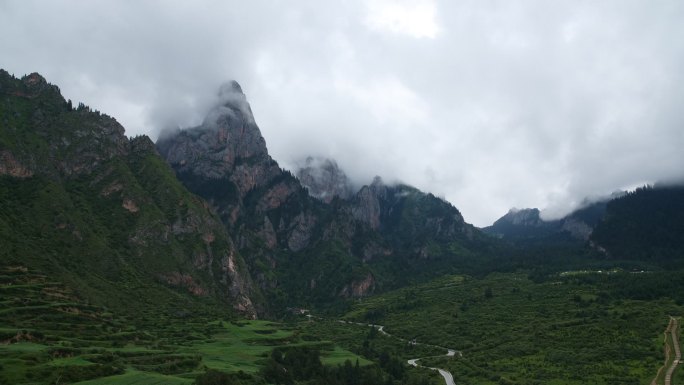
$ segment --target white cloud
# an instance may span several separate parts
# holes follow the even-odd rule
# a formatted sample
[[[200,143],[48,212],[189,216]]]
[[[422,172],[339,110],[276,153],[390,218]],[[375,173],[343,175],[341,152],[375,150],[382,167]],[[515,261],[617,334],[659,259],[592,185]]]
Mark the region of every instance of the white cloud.
[[[440,28],[437,22],[437,7],[434,1],[428,0],[417,0],[413,1],[403,0],[370,0],[366,2],[367,10],[367,15],[365,21],[368,26],[375,30],[407,35],[416,38],[434,38],[438,35]]]
[[[588,196],[608,194],[617,189],[660,180],[683,179],[684,117],[680,112],[684,101],[684,25],[681,21],[684,5],[681,1],[606,0],[598,2],[528,0],[398,1],[305,2],[171,1],[99,2],[18,0],[0,1],[0,66],[17,75],[37,71],[59,85],[66,97],[112,115],[125,125],[128,135],[148,133],[154,138],[162,126],[198,124],[221,84],[233,78],[241,83],[273,157],[287,167],[308,155],[332,156],[358,182],[369,182],[374,175],[403,181],[447,198],[473,223],[486,226],[513,206],[548,208],[547,213],[563,213]]]

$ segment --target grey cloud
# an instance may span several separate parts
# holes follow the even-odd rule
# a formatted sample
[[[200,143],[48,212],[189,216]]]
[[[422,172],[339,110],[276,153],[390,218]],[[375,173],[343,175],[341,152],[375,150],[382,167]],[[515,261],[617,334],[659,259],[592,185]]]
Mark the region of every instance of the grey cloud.
[[[378,173],[387,181],[400,180],[446,198],[462,211],[467,220],[485,226],[513,207],[540,207],[549,216],[559,215],[582,203],[583,199],[650,182],[682,179],[684,167],[684,120],[680,111],[684,101],[684,3],[679,1],[611,0],[601,1],[434,1],[436,29],[434,40],[368,25],[369,2],[253,1],[173,1],[99,2],[9,0],[0,3],[0,33],[1,67],[19,75],[36,70],[61,87],[65,96],[117,117],[132,135],[148,132],[153,138],[164,128],[198,125],[216,102],[216,89],[230,78],[240,82],[274,158],[289,168],[310,154],[335,158],[355,183],[368,183]],[[375,10],[385,2],[373,0]]]

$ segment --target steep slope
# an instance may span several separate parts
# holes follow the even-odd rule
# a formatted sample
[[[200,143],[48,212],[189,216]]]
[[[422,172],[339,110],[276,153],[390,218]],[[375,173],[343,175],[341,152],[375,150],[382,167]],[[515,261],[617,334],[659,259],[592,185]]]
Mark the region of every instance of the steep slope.
[[[203,201],[190,193],[179,183],[147,137],[126,138],[123,128],[113,119],[81,104],[75,109],[61,95],[58,89],[36,73],[17,79],[0,70],[0,244],[0,259],[3,265],[20,265],[43,273],[74,288],[85,299],[124,311],[133,311],[140,306],[158,306],[167,310],[188,311],[201,303],[223,303],[224,308],[234,308],[251,317],[256,313],[251,298],[255,294],[243,261],[222,224]]]
[[[275,308],[298,305],[325,304],[336,303],[336,299],[363,296],[388,287],[395,287],[411,280],[463,267],[463,259],[476,258],[476,244],[489,241],[479,231],[464,222],[458,210],[447,202],[408,186],[386,186],[379,179],[352,195],[343,172],[331,161],[312,162],[299,174],[306,188],[289,172],[281,169],[270,156],[245,96],[238,83],[232,82],[220,87],[219,101],[199,127],[163,133],[157,143],[157,148],[186,187],[209,201],[235,238],[241,254],[245,256],[252,274]]]
[[[606,251],[611,258],[651,261],[669,266],[681,266],[684,261],[682,257],[684,253],[684,185],[657,186],[640,188],[608,203],[604,220],[599,223],[592,234],[591,239],[594,244]]]
[[[330,203],[335,197],[345,200],[350,198],[353,193],[353,189],[349,180],[343,170],[340,169],[335,160],[317,157],[307,157],[304,165],[297,170],[296,177],[307,190],[311,196],[321,200],[326,203]]]

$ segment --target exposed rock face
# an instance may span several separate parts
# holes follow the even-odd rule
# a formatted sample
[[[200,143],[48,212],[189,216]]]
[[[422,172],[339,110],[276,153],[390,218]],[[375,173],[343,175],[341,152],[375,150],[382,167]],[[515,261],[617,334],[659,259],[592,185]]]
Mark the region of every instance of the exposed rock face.
[[[357,219],[366,223],[374,230],[380,229],[381,219],[381,213],[380,200],[386,198],[387,192],[387,188],[383,183],[381,177],[376,177],[371,185],[362,187],[362,188],[356,195],[352,209],[353,216]]]
[[[303,193],[302,187],[292,176],[282,170],[268,154],[265,141],[254,119],[251,109],[239,84],[233,81],[221,86],[218,96],[219,102],[209,113],[200,126],[183,130],[169,131],[162,134],[156,145],[160,153],[174,169],[181,180],[193,191],[208,199],[216,207],[231,231],[241,232],[245,230],[244,222],[252,222],[255,215],[263,220],[259,230],[252,228],[270,248],[279,243],[293,246],[293,250],[299,250],[311,234],[306,234],[306,228],[312,226],[313,217],[309,216],[304,227],[299,211],[290,216],[272,215],[284,205],[297,204]],[[279,218],[284,225],[276,227],[269,214]],[[245,234],[237,234],[240,239]]]
[[[235,82],[230,82],[220,88],[218,104],[213,108],[200,126],[184,130],[165,132],[157,143],[158,150],[175,171],[178,177],[190,190],[207,199],[220,215],[226,227],[236,240],[241,253],[251,256],[249,266],[263,289],[272,288],[278,281],[266,281],[263,266],[278,267],[279,254],[300,251],[309,246],[318,221],[318,216],[314,213],[317,205],[308,196],[306,191],[292,175],[282,169],[269,155],[263,138],[240,86]]]
[[[253,289],[249,275],[224,226],[206,203],[188,192],[173,176],[172,172],[159,156],[153,142],[146,136],[127,139],[123,127],[114,119],[80,104],[76,109],[60,95],[59,89],[35,73],[17,80],[0,69],[0,144],[0,174],[16,178],[22,183],[50,184],[53,198],[30,197],[26,199],[52,199],[48,221],[56,220],[55,231],[72,234],[63,240],[60,249],[70,251],[51,262],[61,266],[55,271],[90,276],[122,276],[133,273],[136,279],[146,277],[153,281],[180,288],[198,296],[210,296],[253,317],[255,310],[250,299]],[[234,269],[220,270],[221,260],[214,255],[232,255]],[[46,234],[44,249],[52,249],[51,240]],[[226,98],[232,97],[231,89],[224,92]],[[44,212],[34,212],[37,220]],[[41,267],[50,265],[41,261]]]
[[[308,246],[313,232],[313,228],[316,224],[317,220],[315,216],[302,213],[294,218],[292,225],[292,229],[289,233],[288,242],[288,246],[292,251],[297,252],[302,250],[307,246]]]
[[[61,95],[58,87],[50,84],[41,76],[35,73],[25,76],[19,81],[13,81],[7,72],[0,70],[0,94],[31,101],[34,105],[29,116],[21,117],[21,122],[29,122],[30,132],[17,125],[18,120],[11,119],[1,123],[8,134],[12,135],[20,143],[31,135],[36,135],[44,140],[48,147],[37,151],[24,150],[9,152],[0,148],[0,173],[21,177],[36,173],[53,176],[88,174],[105,162],[117,156],[126,156],[129,151],[129,141],[124,134],[124,128],[114,119],[81,105],[75,110],[71,110]],[[69,112],[71,119],[65,119],[65,112]],[[11,103],[11,99],[7,99],[4,103]],[[73,124],[75,118],[79,123]]]
[[[405,279],[411,264],[422,264],[441,259],[443,264],[448,264],[448,256],[453,254],[451,244],[455,242],[470,242],[478,232],[465,223],[457,209],[447,202],[406,185],[387,186],[378,178],[354,194],[346,176],[333,160],[309,158],[297,174],[298,179],[285,171],[268,155],[264,141],[240,87],[234,81],[220,91],[220,101],[199,127],[165,133],[157,143],[158,150],[176,172],[177,177],[192,191],[208,200],[218,213],[235,240],[239,252],[245,256],[252,275],[266,295],[271,294],[274,301],[287,301],[282,308],[294,306],[293,301],[330,301],[339,296],[352,297],[368,295],[375,290],[378,276],[388,288],[394,279]],[[383,264],[378,274],[373,269],[373,263]],[[397,263],[387,262],[388,258],[397,258]],[[436,241],[438,246],[426,247]]]
[[[231,251],[227,256],[223,258],[222,269],[224,273],[223,278],[224,283],[230,283],[230,295],[237,300],[235,305],[236,309],[249,316],[254,320],[256,317],[256,313],[254,305],[244,289],[245,287],[249,287],[251,283],[248,276],[244,274],[247,270],[245,266],[238,266],[242,262],[236,258],[234,253]]]
[[[215,179],[231,177],[243,194],[256,186],[258,182],[281,171],[274,162],[270,162],[265,142],[254,120],[251,110],[239,85],[235,81],[221,86],[219,93],[220,103],[211,110],[201,126],[185,130],[168,131],[163,133],[157,143],[157,147],[164,158],[179,172],[189,172],[195,175]]]
[[[369,273],[362,279],[354,281],[350,284],[345,286],[341,292],[340,295],[344,297],[349,297],[358,298],[366,296],[374,291],[375,281],[373,275]]]
[[[305,162],[304,166],[298,169],[296,176],[312,197],[316,198],[326,203],[330,203],[335,197],[345,200],[349,199],[352,195],[352,187],[345,173],[340,169],[335,161],[327,158],[320,158],[308,157]]]
[[[191,275],[175,272],[160,276],[169,285],[181,287],[187,289],[191,293],[197,296],[203,296],[207,295],[207,291],[203,287],[196,283]]]
[[[387,234],[396,234],[397,231],[406,232],[405,237],[414,238],[418,234],[431,234],[430,237],[447,240],[464,236],[470,238],[473,232],[472,226],[467,225],[459,211],[449,203],[430,194],[426,194],[412,187],[402,184],[391,186],[385,185],[380,177],[376,177],[371,185],[363,187],[351,201],[350,210],[355,218],[369,225],[371,229]]]
[[[33,175],[33,171],[29,169],[16,160],[12,153],[6,150],[0,150],[0,175],[8,175],[19,178],[24,178],[29,177]]]
[[[539,209],[535,208],[529,209],[520,209],[520,210],[513,208],[503,217],[500,220],[506,221],[512,225],[529,226],[533,226],[537,227],[546,225],[547,223],[540,218],[540,213]]]
[[[588,240],[593,230],[593,228],[587,223],[573,217],[569,217],[562,222],[561,230],[569,233],[575,238],[583,240]]]

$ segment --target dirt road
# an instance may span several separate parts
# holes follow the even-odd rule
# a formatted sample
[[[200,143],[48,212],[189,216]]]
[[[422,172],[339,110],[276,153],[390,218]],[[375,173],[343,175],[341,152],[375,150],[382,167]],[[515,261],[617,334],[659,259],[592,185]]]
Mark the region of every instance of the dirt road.
[[[671,364],[666,373],[664,383],[666,385],[671,385],[671,381],[672,375],[678,364],[681,358],[681,354],[679,344],[679,340],[677,332],[678,328],[678,321],[674,318],[670,316],[670,322],[669,327],[673,345],[674,347],[674,358]]]
[[[678,321],[675,317],[670,317],[670,320],[664,334],[664,339],[665,361],[662,367],[660,367],[655,377],[650,385],[657,385],[661,384],[668,385],[672,385],[672,376],[681,359],[681,355],[679,343],[678,328]],[[660,380],[663,370],[666,370],[665,375],[661,383]],[[671,337],[671,344],[667,339]],[[672,362],[668,365],[671,359],[672,357]]]

